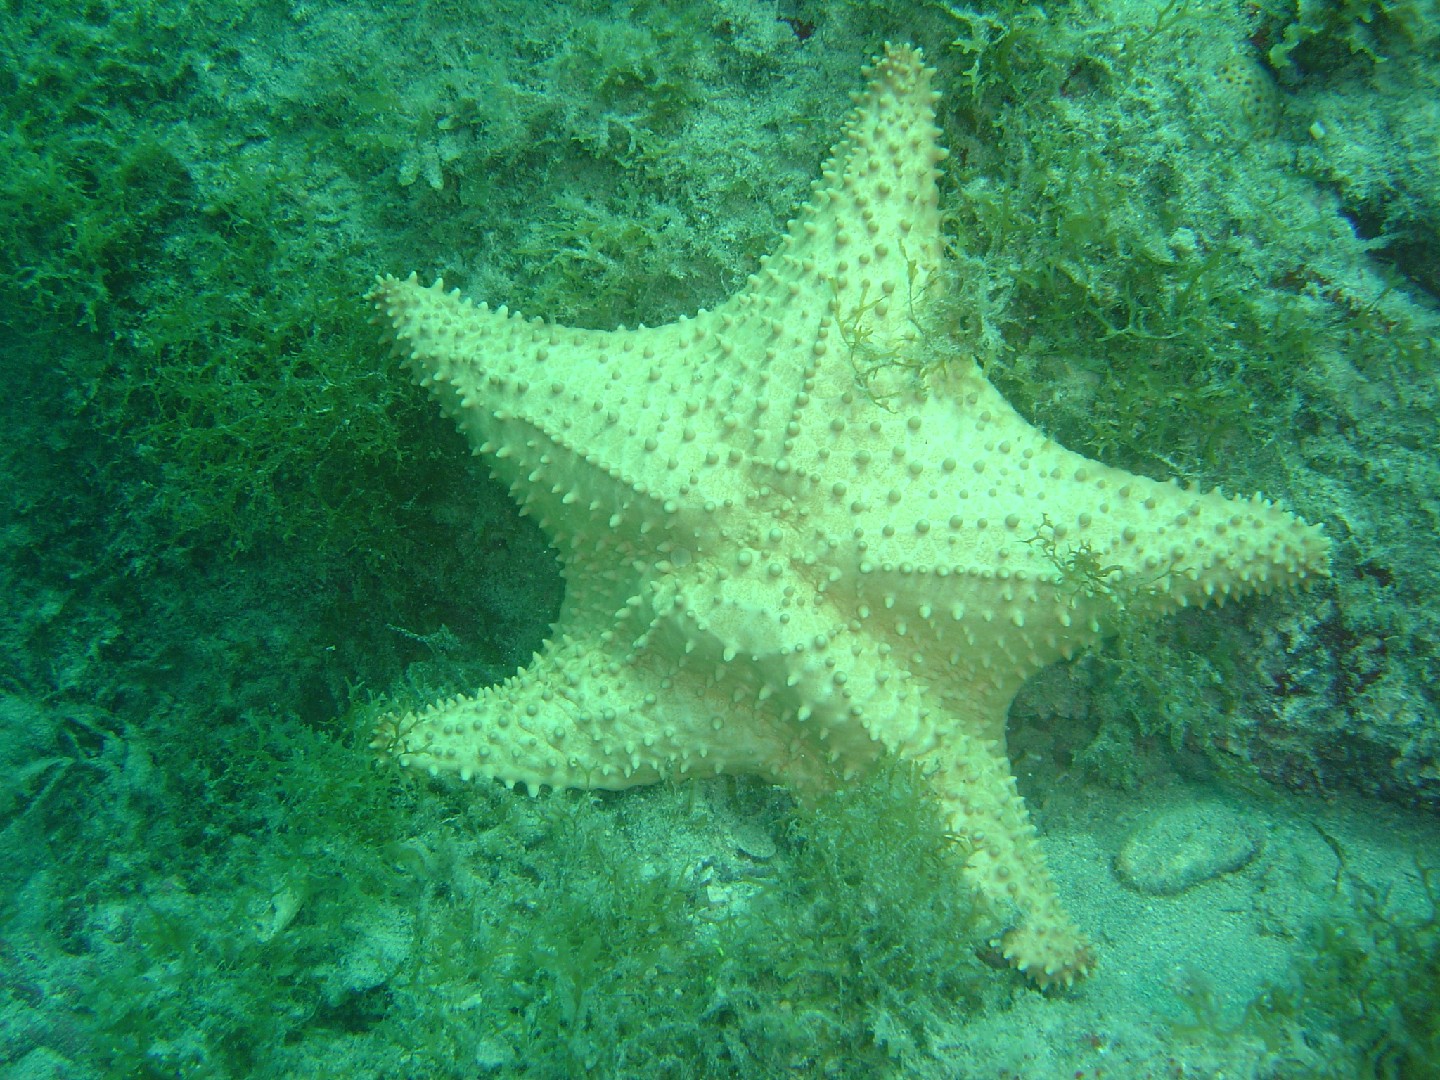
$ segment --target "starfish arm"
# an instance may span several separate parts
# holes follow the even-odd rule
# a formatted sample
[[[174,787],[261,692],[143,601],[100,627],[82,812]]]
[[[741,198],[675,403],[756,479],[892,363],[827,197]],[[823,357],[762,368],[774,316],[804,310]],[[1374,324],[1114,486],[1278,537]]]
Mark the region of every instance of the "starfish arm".
[[[998,615],[1054,622],[1088,586],[1137,604],[1131,615],[1156,616],[1187,605],[1297,585],[1329,574],[1330,542],[1321,530],[1260,496],[1239,499],[1125,473],[1067,450],[1024,421],[968,358],[955,358],[880,408],[855,388],[853,373],[831,364],[813,380],[788,464],[790,475],[808,481],[807,502],[839,550],[855,565],[926,568],[961,575],[999,574],[1013,585]]]
[[[948,820],[950,831],[966,849],[965,878],[1010,926],[998,943],[1005,958],[1042,987],[1056,984],[1067,986],[1088,975],[1094,964],[1093,952],[1060,905],[1024,802],[1017,789],[1008,759],[999,743],[970,736],[965,731],[986,725],[957,725],[942,753],[924,761],[930,784]]]
[[[586,640],[557,635],[525,669],[500,684],[434,704],[421,711],[382,717],[371,746],[406,766],[469,780],[497,779],[512,787],[523,783],[532,795],[543,787],[617,790],[673,777],[753,770],[755,762],[726,753],[726,739],[710,723],[721,715],[703,707],[703,702],[673,697],[657,708],[659,682],[645,666],[614,663],[608,640]]]
[[[929,379],[936,386],[911,388],[882,409],[855,391],[853,380],[831,367],[812,380],[806,408],[815,418],[801,426],[788,463],[791,488],[801,487],[814,529],[825,538],[826,557],[853,586],[855,600],[891,633],[926,635],[968,687],[992,665],[1020,679],[1128,624],[1189,606],[1302,584],[1329,574],[1330,542],[1321,530],[1259,496],[1241,500],[1129,474],[1064,449],[1024,421],[967,359]]]
[[[389,326],[395,346],[422,385],[428,386],[498,477],[510,484],[528,511],[549,522],[562,542],[590,527],[627,534],[661,518],[679,485],[680,461],[668,455],[630,452],[634,446],[668,445],[682,418],[655,404],[672,392],[671,381],[682,376],[673,367],[663,383],[656,357],[681,355],[676,327],[607,333],[572,329],[523,318],[503,307],[495,310],[443,290],[439,281],[426,289],[412,273],[407,280],[379,277],[370,297]]]

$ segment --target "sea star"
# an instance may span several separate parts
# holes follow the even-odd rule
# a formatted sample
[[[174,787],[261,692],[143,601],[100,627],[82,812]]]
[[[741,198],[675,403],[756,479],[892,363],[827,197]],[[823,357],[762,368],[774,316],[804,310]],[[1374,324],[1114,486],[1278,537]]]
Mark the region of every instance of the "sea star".
[[[387,276],[371,294],[403,357],[555,543],[567,589],[553,636],[529,666],[502,684],[380,722],[374,745],[409,766],[538,787],[617,789],[684,774],[755,772],[803,789],[848,781],[887,753],[919,762],[965,855],[964,875],[1006,922],[1002,954],[1041,985],[1070,984],[1092,968],[1092,951],[1061,908],[1005,754],[1005,712],[1024,678],[1136,618],[1328,574],[1328,542],[1317,529],[1261,499],[1236,500],[1126,474],[1063,449],[1021,418],[943,332],[951,264],[943,252],[936,183],[939,148],[931,76],[916,48],[888,45],[808,201],[746,287],[718,308],[662,327],[604,332],[565,328]]]

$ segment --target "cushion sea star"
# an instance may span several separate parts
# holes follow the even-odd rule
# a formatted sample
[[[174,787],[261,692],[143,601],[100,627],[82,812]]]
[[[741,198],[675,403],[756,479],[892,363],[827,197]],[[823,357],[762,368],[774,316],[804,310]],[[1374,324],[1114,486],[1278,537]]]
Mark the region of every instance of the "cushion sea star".
[[[590,331],[560,327],[387,276],[371,295],[403,357],[556,545],[567,590],[553,636],[529,666],[502,684],[381,721],[374,744],[406,765],[516,785],[616,789],[678,775],[752,771],[801,788],[844,782],[888,753],[919,762],[965,854],[964,875],[1005,919],[1002,953],[1041,985],[1069,984],[1092,968],[1092,952],[1060,906],[1005,752],[1005,712],[1024,678],[1094,642],[1117,624],[1236,594],[1273,589],[1328,573],[1328,542],[1319,530],[1260,498],[1237,500],[1127,474],[1066,451],[1022,419],[942,332],[947,277],[936,185],[939,148],[930,71],[912,47],[888,45],[808,201],[746,287],[717,308],[663,327]]]

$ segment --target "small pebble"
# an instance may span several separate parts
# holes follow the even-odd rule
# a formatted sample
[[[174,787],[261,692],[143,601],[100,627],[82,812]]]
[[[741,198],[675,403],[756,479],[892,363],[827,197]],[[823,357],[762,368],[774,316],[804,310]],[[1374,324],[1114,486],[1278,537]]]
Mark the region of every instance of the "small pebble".
[[[1139,824],[1123,844],[1113,866],[1121,883],[1134,891],[1150,895],[1173,896],[1204,882],[1248,866],[1262,847],[1257,830],[1237,810],[1216,801],[1202,801],[1179,804],[1152,812]]]
[[[775,856],[777,849],[774,839],[765,831],[757,827],[740,827],[735,830],[734,837],[737,849],[749,858],[758,862],[767,862]]]

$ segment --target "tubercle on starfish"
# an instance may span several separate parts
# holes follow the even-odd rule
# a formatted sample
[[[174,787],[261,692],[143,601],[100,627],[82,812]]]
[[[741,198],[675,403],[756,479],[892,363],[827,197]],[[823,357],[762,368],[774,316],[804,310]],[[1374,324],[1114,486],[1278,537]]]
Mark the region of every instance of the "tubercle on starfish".
[[[1127,621],[1246,592],[1267,591],[1328,573],[1328,542],[1320,531],[1262,499],[1234,500],[1122,473],[1065,450],[1021,419],[968,357],[935,363],[931,330],[945,278],[936,184],[939,148],[931,76],[917,49],[888,45],[808,201],[745,288],[718,308],[664,327],[604,332],[564,328],[386,276],[371,295],[401,355],[556,545],[567,590],[553,636],[529,666],[500,685],[380,721],[373,745],[404,765],[515,785],[617,789],[674,776],[753,772],[802,789],[847,781],[890,753],[920,763],[966,856],[964,876],[1011,927],[998,944],[1008,960],[1040,985],[1069,985],[1091,971],[1094,954],[1061,907],[1005,753],[1005,712],[1024,678],[1113,631],[1122,606]],[[855,353],[892,360],[860,370]]]

